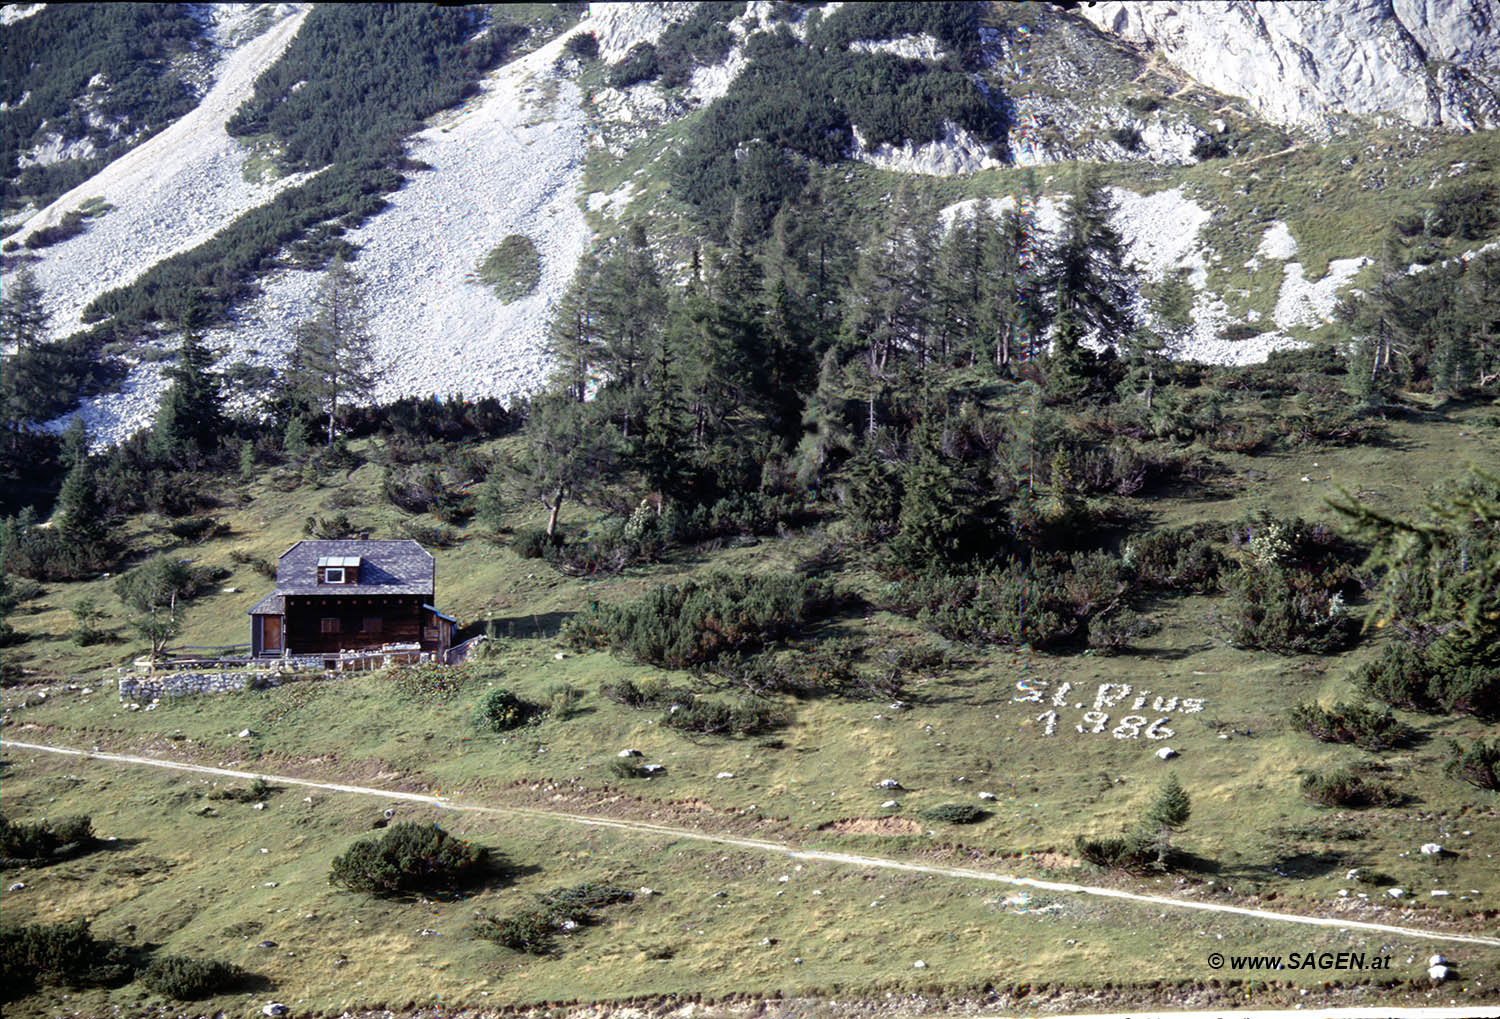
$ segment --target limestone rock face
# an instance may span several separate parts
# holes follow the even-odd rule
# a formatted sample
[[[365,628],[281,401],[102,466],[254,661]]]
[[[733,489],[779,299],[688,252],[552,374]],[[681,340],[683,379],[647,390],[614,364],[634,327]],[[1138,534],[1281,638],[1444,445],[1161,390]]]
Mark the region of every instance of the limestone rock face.
[[[1149,47],[1196,80],[1220,92],[1245,98],[1266,118],[1283,125],[1328,130],[1330,114],[1389,115],[1417,126],[1469,131],[1500,126],[1500,0],[1327,0],[1321,3],[1253,3],[1246,0],[1126,2],[1110,1],[1079,8],[1083,17],[1124,40]]]

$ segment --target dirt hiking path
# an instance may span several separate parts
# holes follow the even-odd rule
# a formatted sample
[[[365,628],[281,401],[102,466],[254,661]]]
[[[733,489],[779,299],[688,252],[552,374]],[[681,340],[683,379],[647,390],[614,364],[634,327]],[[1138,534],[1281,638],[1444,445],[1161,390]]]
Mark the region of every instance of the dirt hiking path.
[[[455,811],[500,816],[529,817],[685,839],[774,854],[793,859],[924,874],[966,881],[984,881],[1061,893],[1085,895],[1143,903],[1164,908],[1235,915],[1263,921],[1350,930],[1372,931],[1434,941],[1500,947],[1500,937],[1438,931],[1347,919],[1310,916],[1130,892],[1117,889],[995,873],[969,868],[922,864],[884,857],[819,850],[802,850],[776,842],[714,834],[666,825],[519,806],[498,807],[458,802],[444,797],[207,766],[163,759],[97,752],[3,739],[0,747],[64,755],[111,763],[153,767],[246,780],[262,778],[271,783],[418,803]]]

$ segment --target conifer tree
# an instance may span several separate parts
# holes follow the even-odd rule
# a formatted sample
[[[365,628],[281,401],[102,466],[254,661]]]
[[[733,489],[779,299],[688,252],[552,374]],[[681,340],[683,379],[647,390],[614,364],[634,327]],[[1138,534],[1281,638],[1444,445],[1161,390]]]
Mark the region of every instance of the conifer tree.
[[[45,309],[43,292],[30,265],[22,265],[0,296],[0,351],[8,353],[33,349],[45,342],[50,315]]]
[[[1147,848],[1157,853],[1155,863],[1158,868],[1164,868],[1171,849],[1171,836],[1183,828],[1191,815],[1191,801],[1174,773],[1164,782],[1156,798],[1143,815],[1138,831],[1138,836]]]
[[[560,301],[549,328],[546,351],[554,363],[554,383],[559,386],[575,401],[583,402],[590,392],[595,379],[595,367],[600,354],[600,317],[597,287],[600,274],[600,259],[594,251],[588,251],[582,256],[574,275]]]
[[[71,539],[88,541],[99,538],[103,529],[104,511],[98,499],[94,465],[89,456],[87,434],[81,418],[75,418],[65,434],[61,461],[69,467],[58,496],[55,514],[59,528]]]
[[[159,461],[181,465],[195,464],[200,457],[216,448],[224,432],[223,398],[219,378],[212,370],[215,357],[204,344],[201,329],[201,313],[196,306],[189,309],[182,321],[183,336],[175,364],[163,372],[172,382],[159,405],[150,441],[151,452]]]
[[[373,342],[365,300],[363,280],[340,257],[336,257],[325,274],[313,303],[313,316],[299,326],[296,333],[297,361],[300,366],[300,377],[294,382],[309,405],[327,416],[326,443],[333,446],[339,407],[372,398],[380,374],[374,362]]]
[[[1049,298],[1048,317],[1060,330],[1065,322],[1071,322],[1078,339],[1093,333],[1104,344],[1121,344],[1132,330],[1131,294],[1132,272],[1125,264],[1125,244],[1111,222],[1116,208],[1096,174],[1083,173],[1063,210],[1058,235],[1045,256],[1041,283]]]

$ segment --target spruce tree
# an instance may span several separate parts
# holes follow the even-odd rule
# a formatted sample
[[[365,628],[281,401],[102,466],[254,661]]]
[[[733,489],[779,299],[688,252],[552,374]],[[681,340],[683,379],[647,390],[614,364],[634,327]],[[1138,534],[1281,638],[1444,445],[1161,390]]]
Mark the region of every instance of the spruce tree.
[[[46,341],[48,324],[51,317],[44,307],[44,294],[31,267],[23,264],[0,295],[0,351],[6,353],[19,352],[36,348]]]
[[[1141,850],[1153,851],[1156,855],[1155,866],[1164,869],[1171,850],[1171,836],[1183,828],[1191,815],[1191,800],[1174,774],[1169,775],[1152,804],[1148,807],[1138,827],[1133,840]]]
[[[61,459],[68,467],[58,498],[54,515],[60,530],[72,540],[92,541],[102,537],[104,512],[98,496],[94,465],[89,456],[87,434],[81,419],[75,417],[64,437],[64,447]]]
[[[1057,236],[1045,254],[1041,284],[1048,297],[1048,319],[1061,329],[1065,323],[1072,323],[1075,335],[1081,338],[1091,335],[1108,346],[1122,343],[1134,327],[1131,306],[1133,271],[1126,265],[1124,243],[1111,221],[1116,208],[1097,176],[1086,172],[1079,179],[1063,211]]]
[[[211,370],[216,358],[203,342],[200,313],[194,308],[182,320],[183,336],[175,364],[163,373],[172,381],[159,406],[149,445],[152,455],[162,462],[184,466],[195,465],[201,456],[213,452],[225,431],[222,389],[218,375]]]

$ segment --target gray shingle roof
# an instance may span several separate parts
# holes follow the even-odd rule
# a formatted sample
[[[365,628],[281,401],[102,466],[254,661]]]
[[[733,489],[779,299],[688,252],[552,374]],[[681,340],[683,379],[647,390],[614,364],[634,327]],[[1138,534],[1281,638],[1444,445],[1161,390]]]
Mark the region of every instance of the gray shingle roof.
[[[423,595],[431,600],[435,587],[435,561],[416,541],[408,540],[303,540],[291,547],[278,560],[276,589],[272,596],[320,594],[354,595],[395,594]],[[328,557],[356,557],[360,559],[358,583],[329,585],[317,583],[317,560]],[[269,598],[251,611],[276,611],[276,608],[260,608],[270,602]]]

